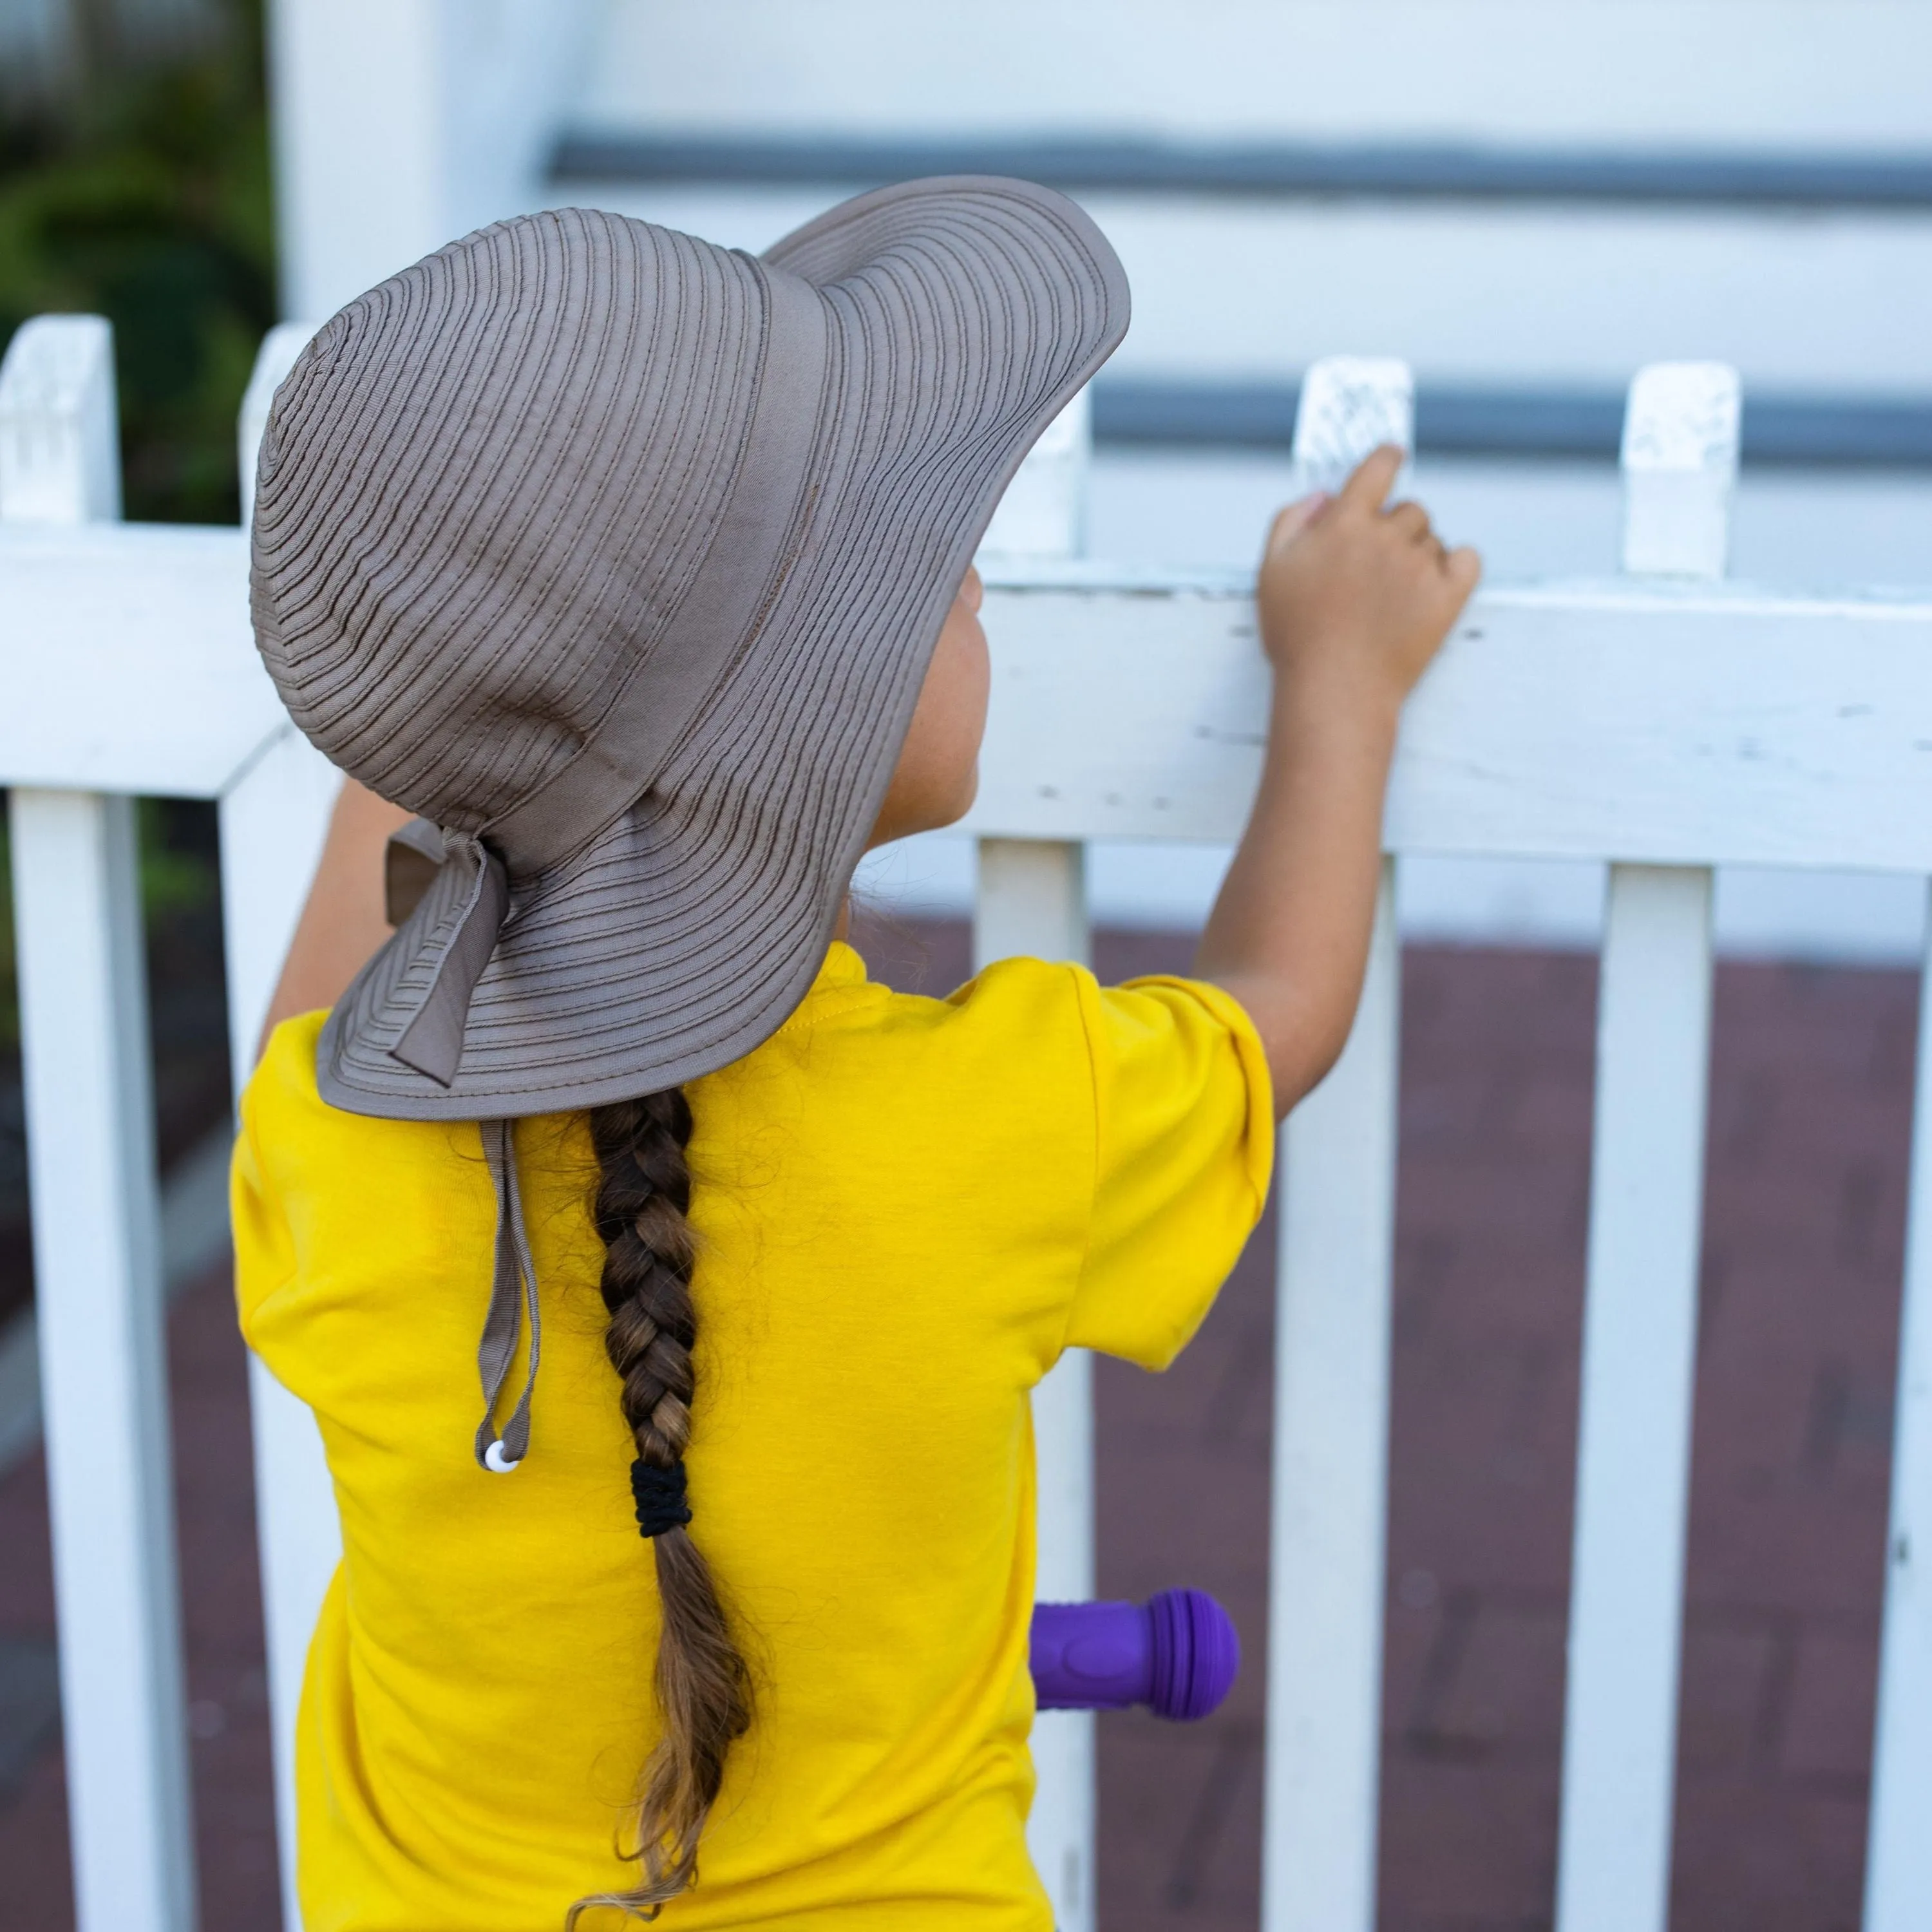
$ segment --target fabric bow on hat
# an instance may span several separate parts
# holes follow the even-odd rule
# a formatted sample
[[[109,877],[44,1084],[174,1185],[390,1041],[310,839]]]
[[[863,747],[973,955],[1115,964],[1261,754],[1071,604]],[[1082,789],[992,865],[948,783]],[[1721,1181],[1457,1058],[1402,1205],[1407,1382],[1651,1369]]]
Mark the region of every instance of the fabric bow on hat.
[[[392,836],[386,856],[386,908],[390,924],[401,927],[443,867],[460,867],[472,883],[417,1012],[389,1051],[394,1059],[448,1088],[460,1064],[469,1010],[476,985],[494,950],[510,904],[507,872],[501,858],[477,836],[444,832],[420,818]]]

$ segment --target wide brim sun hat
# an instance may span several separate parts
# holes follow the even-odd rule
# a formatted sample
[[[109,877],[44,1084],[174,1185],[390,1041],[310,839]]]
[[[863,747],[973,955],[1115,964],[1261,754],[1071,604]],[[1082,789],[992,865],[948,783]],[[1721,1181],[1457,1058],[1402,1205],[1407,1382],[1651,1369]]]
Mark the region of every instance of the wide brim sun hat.
[[[678,1084],[736,1060],[777,1030],[816,976],[892,772],[939,631],[998,500],[1028,448],[1120,340],[1130,313],[1125,274],[1100,230],[1064,196],[1022,181],[960,176],[912,182],[848,200],[754,258],[626,217],[572,208],[517,218],[456,242],[354,301],[318,332],[277,394],[260,459],[250,590],[261,652],[296,723],[339,766],[422,819],[392,852],[392,883],[417,903],[329,1016],[318,1050],[321,1094],[346,1110],[398,1118],[496,1119],[599,1104]]]

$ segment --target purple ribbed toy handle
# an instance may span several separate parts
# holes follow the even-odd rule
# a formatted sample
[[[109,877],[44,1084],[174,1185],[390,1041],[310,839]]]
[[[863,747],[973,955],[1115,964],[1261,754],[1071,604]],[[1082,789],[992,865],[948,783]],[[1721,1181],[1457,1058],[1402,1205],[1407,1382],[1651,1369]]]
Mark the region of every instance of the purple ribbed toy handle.
[[[1143,1703],[1164,1718],[1189,1721],[1207,1716],[1223,1701],[1239,1672],[1238,1637],[1227,1613],[1214,1598],[1197,1590],[1179,1589],[1161,1592],[1144,1606],[1123,1601],[1036,1605],[1031,1627],[1030,1663],[1040,1709],[1121,1708]]]

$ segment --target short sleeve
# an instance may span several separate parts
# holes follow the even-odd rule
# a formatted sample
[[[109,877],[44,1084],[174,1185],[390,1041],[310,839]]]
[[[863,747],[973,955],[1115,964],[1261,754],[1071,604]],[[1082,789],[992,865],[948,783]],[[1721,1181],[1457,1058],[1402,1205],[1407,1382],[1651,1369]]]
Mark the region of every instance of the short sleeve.
[[[1166,1368],[1198,1328],[1261,1214],[1269,1184],[1275,1141],[1272,1096],[1266,1058],[1251,1020],[1232,996],[1208,984],[1174,978],[1146,979],[1105,989],[1081,974],[1082,1013],[1092,1059],[1096,1114],[1094,1193],[1088,1248],[1065,1340],[1155,1369]]]

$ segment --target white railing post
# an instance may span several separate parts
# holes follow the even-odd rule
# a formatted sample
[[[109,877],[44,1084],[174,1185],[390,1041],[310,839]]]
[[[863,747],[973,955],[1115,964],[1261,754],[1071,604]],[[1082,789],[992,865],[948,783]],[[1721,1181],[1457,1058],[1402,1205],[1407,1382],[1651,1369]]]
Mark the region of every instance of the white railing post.
[[[1297,1108],[1282,1131],[1270,1538],[1269,1639],[1262,1924],[1268,1932],[1369,1932],[1375,1922],[1389,1372],[1399,1048],[1400,955],[1391,866],[1384,874],[1361,1004],[1346,1049],[1330,1076]]]
[[[1667,1920],[1709,1052],[1712,875],[1708,868],[1616,865],[1610,874],[1601,968],[1557,1898],[1559,1932],[1664,1932]],[[1632,383],[1623,438],[1627,572],[1708,580],[1723,575],[1738,449],[1740,398],[1736,373],[1720,364],[1647,367]]]
[[[1318,490],[1337,492],[1364,458],[1381,445],[1392,444],[1411,451],[1414,441],[1414,382],[1408,364],[1395,358],[1339,356],[1322,358],[1307,370],[1302,384],[1292,452],[1293,493],[1298,496]],[[1407,487],[1407,468],[1396,484],[1396,494]]]
[[[0,377],[0,514],[10,522],[58,526],[119,520],[122,507],[112,331],[104,318],[78,315],[38,316],[20,326],[9,344]]]
[[[1037,1476],[1037,1598],[1044,1601],[1090,1598],[1095,1588],[1092,1364],[1085,1350],[1070,1349],[1035,1392],[1032,1405]],[[1016,954],[1086,962],[1090,954],[1083,846],[1077,843],[982,839],[979,843],[974,944],[976,967]],[[1028,1824],[1028,1845],[1053,1904],[1057,1932],[1091,1932],[1095,1923],[1094,1838],[1096,1822],[1094,1722],[1091,1712],[1041,1712],[1036,1720],[1032,1745],[1039,1784]],[[1004,497],[982,544],[982,555],[1004,560],[1070,558],[1081,550],[1090,432],[1089,398],[1084,389],[1043,434]]]
[[[1385,869],[1363,998],[1342,1059],[1282,1128],[1271,1489],[1262,1922],[1265,1932],[1370,1932],[1374,1920],[1399,1037],[1400,964],[1391,864]],[[1402,363],[1336,357],[1316,364],[1304,378],[1293,451],[1298,489],[1336,488],[1363,456],[1382,442],[1412,443],[1412,380]]]
[[[14,789],[10,818],[40,1370],[57,1607],[71,1848],[80,1932],[190,1932],[196,1916],[145,984],[134,803],[130,797],[85,791]],[[0,371],[0,518],[46,525],[114,520],[119,509],[111,334],[98,317],[40,317],[16,332]]]
[[[1727,568],[1731,508],[1738,461],[1742,400],[1738,376],[1729,365],[1714,363],[1668,363],[1648,365],[1634,377],[1629,393],[1620,454],[1624,483],[1622,568],[1628,574],[1670,576],[1706,580],[1723,578]]]
[[[295,1727],[308,1652],[324,1594],[340,1556],[340,1529],[329,1472],[314,1414],[250,1354],[250,1406],[284,1927],[298,1932],[302,1922],[296,1889]],[[291,724],[226,790],[218,802],[232,1072],[237,1096],[253,1070],[260,1031],[317,860],[340,776]],[[240,412],[238,439],[244,527],[252,514],[256,460],[274,392],[313,332],[311,325],[287,323],[273,329],[262,342]]]
[[[1918,1932],[1932,1922],[1932,1832],[1927,1829],[1928,1792],[1932,1792],[1932,946],[1928,946],[1922,989],[1886,1583],[1863,1922],[1864,1932]]]

